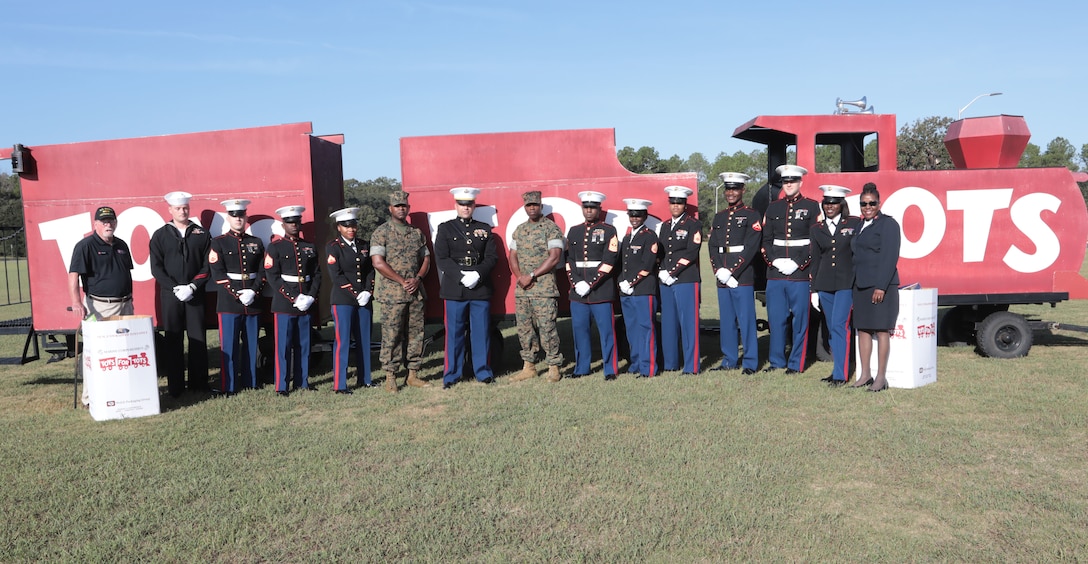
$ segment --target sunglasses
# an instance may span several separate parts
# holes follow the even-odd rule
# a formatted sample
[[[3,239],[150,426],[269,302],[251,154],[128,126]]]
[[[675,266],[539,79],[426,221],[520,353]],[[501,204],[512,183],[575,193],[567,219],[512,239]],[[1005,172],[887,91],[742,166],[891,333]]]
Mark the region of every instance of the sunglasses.
[[[859,203],[859,206],[863,208],[866,207],[876,207],[880,204],[879,203],[878,201],[873,201],[865,202],[867,201],[863,201]]]

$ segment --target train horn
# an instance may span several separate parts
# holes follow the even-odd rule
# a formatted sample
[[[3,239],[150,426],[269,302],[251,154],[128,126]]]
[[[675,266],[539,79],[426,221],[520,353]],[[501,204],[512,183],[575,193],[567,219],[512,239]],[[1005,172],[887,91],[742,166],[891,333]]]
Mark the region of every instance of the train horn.
[[[863,111],[867,105],[867,98],[863,96],[861,99],[852,101],[846,101],[839,98],[836,99],[836,103],[837,113],[848,113],[846,106],[854,106]]]

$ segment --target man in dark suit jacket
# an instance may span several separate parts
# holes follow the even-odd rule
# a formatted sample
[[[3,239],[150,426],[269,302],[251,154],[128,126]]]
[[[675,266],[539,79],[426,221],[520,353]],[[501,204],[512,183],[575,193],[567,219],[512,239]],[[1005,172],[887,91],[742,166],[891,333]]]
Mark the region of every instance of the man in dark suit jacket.
[[[438,226],[435,243],[435,255],[440,273],[440,297],[444,300],[446,351],[443,381],[443,389],[451,388],[462,376],[466,329],[471,342],[471,358],[476,380],[488,384],[495,382],[493,372],[489,364],[490,330],[490,299],[492,295],[491,271],[497,263],[497,254],[491,231],[491,226],[472,217],[475,206],[475,199],[480,189],[465,187],[450,190],[455,200],[457,217]]]

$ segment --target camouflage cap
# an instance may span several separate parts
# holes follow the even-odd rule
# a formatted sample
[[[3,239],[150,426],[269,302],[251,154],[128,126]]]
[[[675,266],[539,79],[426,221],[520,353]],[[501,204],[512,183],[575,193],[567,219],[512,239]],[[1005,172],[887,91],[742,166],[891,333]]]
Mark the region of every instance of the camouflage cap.
[[[390,205],[394,206],[401,205],[408,205],[408,200],[409,194],[403,191],[399,190],[391,193],[389,197],[389,201]]]
[[[532,204],[542,204],[542,193],[539,191],[530,191],[523,193],[522,197],[525,205]]]

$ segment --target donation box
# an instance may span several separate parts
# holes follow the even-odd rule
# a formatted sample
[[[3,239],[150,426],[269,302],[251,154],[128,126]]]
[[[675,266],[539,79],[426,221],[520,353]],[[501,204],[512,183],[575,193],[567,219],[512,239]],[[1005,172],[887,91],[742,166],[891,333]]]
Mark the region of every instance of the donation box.
[[[155,359],[154,340],[155,335],[150,315],[112,317],[102,321],[82,321],[83,345],[83,371],[84,385],[90,400],[90,414],[96,421],[160,414],[157,371]]]
[[[890,336],[890,352],[886,375],[890,388],[915,388],[936,382],[937,374],[937,288],[919,288],[917,289],[899,289],[899,313]],[[875,378],[877,374],[877,341],[873,339],[871,362],[871,375]],[[856,359],[858,366],[862,365],[859,353]],[[866,338],[859,331],[858,338]]]

